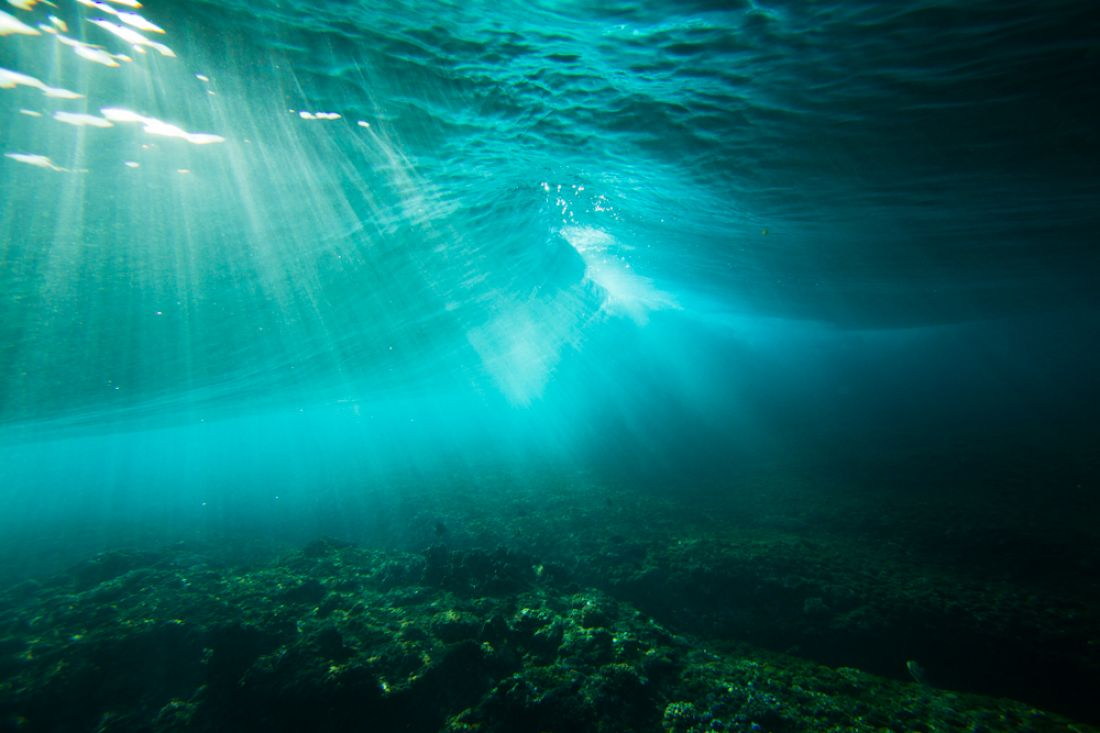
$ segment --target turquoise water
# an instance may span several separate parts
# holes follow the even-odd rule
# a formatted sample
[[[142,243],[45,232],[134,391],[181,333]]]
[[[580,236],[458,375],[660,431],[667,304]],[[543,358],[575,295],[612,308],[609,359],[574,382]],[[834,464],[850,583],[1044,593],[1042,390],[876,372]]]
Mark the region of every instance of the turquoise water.
[[[906,364],[936,375],[963,361],[972,372],[1004,372],[1006,394],[1041,386],[1022,372],[1065,366],[1087,382],[1097,288],[1094,41],[1081,3],[1059,3],[1032,12],[1023,4],[816,5],[739,3],[708,5],[546,3],[533,5],[198,3],[146,7],[147,45],[130,48],[121,17],[84,4],[13,12],[36,36],[13,31],[2,39],[3,67],[33,80],[4,77],[3,260],[0,418],[18,440],[62,431],[127,431],[275,412],[293,433],[293,412],[389,423],[410,441],[481,434],[582,453],[605,428],[667,445],[679,419],[724,426],[728,439],[784,442],[766,423],[774,408],[824,420],[831,407],[811,407],[798,390],[848,405],[898,398]],[[862,395],[840,360],[877,364],[885,394]],[[775,395],[774,404],[751,406],[759,390]],[[959,376],[944,389],[971,390]]]
[[[4,66],[83,96],[67,101],[22,84],[4,92],[4,151],[48,156],[61,173],[5,159],[5,363],[12,365],[3,407],[7,421],[127,410],[139,405],[239,401],[241,395],[304,392],[312,396],[481,387],[523,407],[539,397],[564,356],[625,322],[640,328],[654,314],[722,327],[725,316],[800,319],[844,329],[934,325],[1090,304],[1094,300],[1095,144],[1091,123],[1093,57],[1080,4],[1060,3],[1031,16],[1011,4],[916,6],[905,12],[868,6],[685,8],[551,4],[530,7],[289,5],[192,3],[151,7],[172,58],[151,49],[114,69],[90,61],[48,35],[4,37]],[[48,118],[58,112],[101,115],[103,108],[118,108],[221,139],[205,145],[142,130],[142,121],[73,127]],[[88,22],[106,14],[78,5],[68,9],[71,35],[125,54],[127,44]],[[301,119],[310,112],[338,113],[338,120]]]
[[[1096,492],[1100,263],[1100,147],[1095,130],[1100,62],[1094,10],[1086,2],[516,2],[150,1],[144,7],[60,1],[6,5],[0,20],[0,513],[5,573],[34,574],[116,542],[123,530],[156,538],[226,530],[303,542],[322,533],[365,540],[410,532],[415,545],[425,528],[384,527],[378,503],[397,504],[410,484],[461,497],[469,486],[591,481],[667,499],[738,492],[753,477],[808,486],[893,486],[1031,505],[1066,506],[1044,529],[1080,520],[1080,497]]]
[[[7,522],[69,511],[87,501],[93,514],[192,511],[212,493],[266,515],[271,495],[356,500],[355,486],[396,472],[552,465],[668,484],[721,483],[746,461],[799,463],[940,452],[975,442],[1007,464],[1018,446],[1076,464],[1094,433],[1097,267],[1096,56],[1083,5],[960,4],[730,5],[214,3],[152,4],[136,15],[165,33],[124,22],[127,6],[39,5],[11,16],[37,35],[11,31],[2,41],[3,252],[0,356]]]

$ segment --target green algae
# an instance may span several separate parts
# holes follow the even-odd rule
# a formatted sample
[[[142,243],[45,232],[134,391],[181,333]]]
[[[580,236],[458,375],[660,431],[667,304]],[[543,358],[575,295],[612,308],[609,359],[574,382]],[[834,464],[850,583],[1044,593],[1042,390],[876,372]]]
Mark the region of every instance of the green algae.
[[[2,600],[0,710],[3,730],[203,731],[256,730],[573,731],[766,731],[1065,731],[1071,722],[1027,705],[881,678],[852,668],[830,668],[795,657],[674,632],[629,602],[538,570],[542,559],[507,549],[463,551],[436,546],[420,554],[373,550],[333,541],[319,541],[266,562],[235,567],[179,545],[158,553],[104,553],[48,581],[16,587]]]

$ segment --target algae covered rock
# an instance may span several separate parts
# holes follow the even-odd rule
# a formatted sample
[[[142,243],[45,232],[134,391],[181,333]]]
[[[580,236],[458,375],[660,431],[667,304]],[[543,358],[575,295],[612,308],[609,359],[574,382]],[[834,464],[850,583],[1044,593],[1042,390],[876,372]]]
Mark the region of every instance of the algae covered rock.
[[[1065,731],[1066,721],[1016,703],[951,693],[923,685],[885,680],[850,668],[831,669],[750,646],[712,643],[672,632],[623,600],[558,575],[539,574],[536,558],[513,551],[457,551],[435,547],[424,553],[382,552],[324,540],[265,562],[237,566],[185,551],[100,557],[83,569],[34,586],[32,596],[11,591],[0,598],[0,731],[262,731],[266,732],[380,730],[506,733],[516,730],[608,733],[745,731],[765,733],[906,730]]]

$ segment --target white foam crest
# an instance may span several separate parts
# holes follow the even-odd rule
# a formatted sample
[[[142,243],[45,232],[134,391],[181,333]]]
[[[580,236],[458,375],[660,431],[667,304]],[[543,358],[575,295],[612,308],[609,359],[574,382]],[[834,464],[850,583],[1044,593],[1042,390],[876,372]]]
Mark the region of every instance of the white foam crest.
[[[14,16],[4,11],[0,10],[0,36],[13,35],[40,35],[40,31],[24,23]]]
[[[76,126],[89,126],[103,128],[113,127],[112,122],[104,118],[89,114],[58,111],[53,114],[53,119],[57,121]]]
[[[41,168],[58,172],[68,172],[68,169],[58,166],[47,156],[39,154],[17,153],[10,153],[5,153],[5,157],[21,163]]]
[[[625,315],[639,324],[648,322],[648,313],[659,310],[678,309],[679,305],[671,294],[657,288],[652,280],[633,272],[628,263],[613,254],[611,250],[616,244],[614,237],[601,229],[584,226],[571,226],[562,228],[561,235],[581,257],[585,265],[585,278],[600,288],[604,297],[601,310],[610,315]]]
[[[32,76],[0,67],[0,89],[13,89],[18,86],[25,86],[37,89],[50,98],[70,99],[81,99],[83,95],[61,88],[51,87],[44,82]]]
[[[87,43],[56,32],[57,41],[72,48],[76,54],[87,60],[110,67],[120,67],[119,61],[131,62],[131,57],[121,54],[113,54],[107,51],[100,46]]]
[[[225,142],[225,138],[215,134],[190,132],[176,125],[123,108],[104,108],[99,111],[106,120],[117,123],[137,123],[143,125],[143,130],[149,134],[182,139],[192,144],[201,145]]]
[[[130,44],[139,51],[143,51],[143,47],[148,47],[158,51],[162,55],[168,57],[176,57],[174,51],[164,44],[151,40],[131,28],[103,19],[92,19],[91,23],[109,32]]]

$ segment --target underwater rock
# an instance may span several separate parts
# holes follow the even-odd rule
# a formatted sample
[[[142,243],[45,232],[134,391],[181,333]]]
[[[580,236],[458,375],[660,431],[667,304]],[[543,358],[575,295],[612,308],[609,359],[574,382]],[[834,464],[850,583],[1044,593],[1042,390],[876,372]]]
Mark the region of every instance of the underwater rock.
[[[489,552],[480,550],[464,551],[452,551],[441,545],[434,545],[424,552],[425,563],[422,578],[423,583],[470,595],[516,591],[528,586],[537,578],[534,568],[538,565],[530,557],[499,547]]]
[[[149,555],[150,566],[135,566],[132,555],[95,561],[97,583],[81,594],[71,574],[41,585],[32,597],[5,592],[0,604],[0,730],[47,731],[103,730],[181,733],[385,730],[502,733],[519,730],[596,732],[788,731],[876,733],[889,729],[1017,731],[1024,725],[1037,733],[1066,729],[1064,720],[1017,703],[963,695],[880,678],[852,669],[835,670],[747,646],[717,647],[675,634],[619,598],[534,575],[530,557],[513,551],[454,551],[434,548],[420,555],[321,544],[308,554],[303,551],[242,569],[193,556]]]
[[[697,733],[704,730],[709,717],[700,713],[692,702],[676,701],[668,703],[662,714],[662,728],[669,733]]]
[[[499,614],[493,614],[483,622],[478,638],[486,642],[493,644],[500,644],[509,638],[511,631],[505,618]]]
[[[441,640],[447,643],[475,639],[482,626],[481,620],[472,614],[458,611],[452,609],[438,613],[431,621],[431,628],[434,635]]]
[[[605,629],[576,629],[564,636],[559,652],[562,658],[573,664],[596,667],[606,664],[614,659],[612,634]]]
[[[581,596],[576,603],[579,607],[577,613],[579,624],[585,628],[605,627],[609,625],[614,614],[614,610],[608,602],[593,598],[588,598]]]
[[[292,603],[318,603],[325,597],[326,591],[324,586],[318,581],[314,579],[307,579],[290,588],[283,591],[280,595],[282,599]]]
[[[303,556],[310,558],[321,558],[337,552],[352,547],[350,543],[339,540],[333,538],[325,537],[313,541],[307,544],[302,550]]]
[[[134,570],[147,568],[156,564],[162,557],[159,553],[130,551],[111,551],[102,553],[86,561],[73,566],[69,571],[75,581],[77,590],[84,590]]]
[[[207,635],[205,661],[207,678],[211,687],[217,689],[226,686],[234,686],[245,672],[260,655],[268,653],[279,645],[279,636],[254,626],[236,623],[220,627],[212,628]]]

